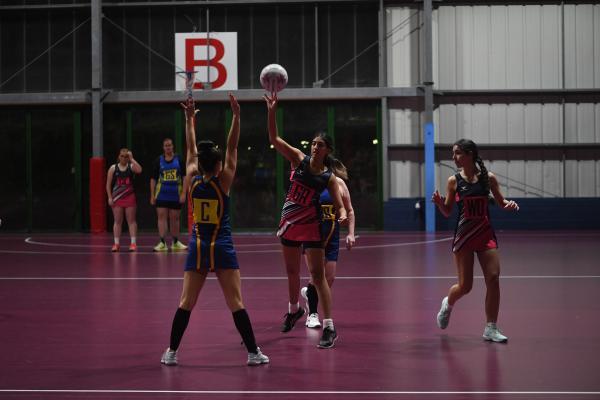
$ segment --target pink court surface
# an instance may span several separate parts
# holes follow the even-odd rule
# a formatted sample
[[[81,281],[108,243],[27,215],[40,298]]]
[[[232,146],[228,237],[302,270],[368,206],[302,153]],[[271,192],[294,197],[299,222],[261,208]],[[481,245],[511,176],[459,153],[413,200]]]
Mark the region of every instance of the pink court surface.
[[[451,233],[364,233],[359,237],[355,250],[339,252],[338,276],[333,287],[334,319],[340,337],[333,350],[316,349],[321,331],[305,328],[303,319],[287,335],[278,331],[287,307],[287,284],[278,242],[273,235],[234,235],[243,281],[243,295],[260,348],[272,359],[269,365],[246,367],[246,355],[216,280],[212,276],[203,289],[180,348],[178,367],[160,365],[161,352],[167,347],[172,318],[178,304],[185,253],[154,254],[151,250],[156,237],[141,236],[138,253],[109,253],[110,235],[0,235],[0,340],[3,346],[0,367],[0,399],[299,399],[600,399],[600,264],[598,260],[599,231],[541,232],[499,232],[502,296],[499,326],[510,339],[508,344],[494,344],[483,341],[485,285],[477,263],[473,291],[456,304],[449,327],[443,331],[436,327],[435,317],[441,301],[456,278],[450,249]]]

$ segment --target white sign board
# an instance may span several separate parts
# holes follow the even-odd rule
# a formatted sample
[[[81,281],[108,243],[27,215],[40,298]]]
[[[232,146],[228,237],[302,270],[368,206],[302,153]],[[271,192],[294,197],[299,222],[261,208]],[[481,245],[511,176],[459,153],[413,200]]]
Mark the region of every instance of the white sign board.
[[[186,90],[184,71],[195,71],[195,81],[193,89],[203,89],[205,84],[209,81],[213,90],[238,90],[237,67],[237,32],[206,32],[204,33],[175,33],[175,61],[176,65],[175,90]]]

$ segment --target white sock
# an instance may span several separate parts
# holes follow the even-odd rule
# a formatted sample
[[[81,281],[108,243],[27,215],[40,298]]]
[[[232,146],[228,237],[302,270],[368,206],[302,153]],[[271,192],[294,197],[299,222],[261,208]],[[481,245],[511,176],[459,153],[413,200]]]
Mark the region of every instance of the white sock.
[[[115,237],[114,239],[114,243],[117,245],[121,244],[120,243],[120,239]]]
[[[299,302],[294,305],[290,303],[288,303],[288,311],[291,315],[292,314],[298,311],[299,307]]]
[[[136,237],[131,237],[131,244],[136,244]]]
[[[485,325],[488,325],[486,326],[492,329],[496,329],[496,323],[492,322],[489,322]]]
[[[327,328],[328,327],[332,329],[336,329],[334,327],[333,320],[331,319],[323,319],[323,329]]]

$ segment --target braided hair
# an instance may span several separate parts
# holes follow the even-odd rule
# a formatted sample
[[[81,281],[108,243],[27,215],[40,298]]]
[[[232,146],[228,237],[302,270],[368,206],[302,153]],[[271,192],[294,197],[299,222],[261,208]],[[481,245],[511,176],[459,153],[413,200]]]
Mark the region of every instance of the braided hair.
[[[201,168],[204,173],[210,173],[215,172],[217,163],[221,162],[223,158],[221,149],[217,148],[214,142],[209,140],[204,140],[197,143],[198,157],[199,162]]]
[[[483,161],[479,155],[477,146],[472,140],[466,139],[460,139],[453,144],[459,147],[463,152],[471,154],[474,161],[479,169],[479,173],[478,178],[482,185],[485,191],[489,194],[490,187],[489,182],[489,177],[487,168],[485,166]]]

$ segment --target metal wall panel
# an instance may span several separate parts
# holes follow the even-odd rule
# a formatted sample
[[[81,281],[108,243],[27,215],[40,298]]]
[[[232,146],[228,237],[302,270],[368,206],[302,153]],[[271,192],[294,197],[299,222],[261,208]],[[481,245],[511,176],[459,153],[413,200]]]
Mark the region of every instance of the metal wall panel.
[[[419,15],[419,11],[412,8],[400,7],[386,8],[386,22],[387,75],[388,85],[392,87],[400,87],[413,86],[419,84],[420,80],[420,73],[419,69],[420,61],[419,28],[420,22]]]
[[[525,197],[538,198],[550,198],[563,197],[563,192],[568,197],[595,197],[600,196],[600,163],[596,161],[575,161],[567,160],[565,168],[568,177],[563,178],[563,162],[554,160],[540,160],[492,161],[484,160],[488,170],[495,174],[499,182],[503,195],[508,198],[521,198]],[[423,164],[410,161],[391,161],[390,166],[391,188],[390,197],[397,198],[423,197],[424,193],[422,188]],[[446,190],[447,178],[457,172],[452,161],[444,161],[436,164],[436,188],[444,195]],[[564,186],[566,182],[566,194]]]
[[[421,117],[419,112],[408,109],[393,109],[389,111],[390,144],[411,144],[419,142],[420,130],[420,119]]]
[[[564,5],[564,30],[561,5],[461,6],[441,6],[434,14],[434,61],[434,78],[437,89],[456,90],[483,89],[550,89],[563,87],[563,62],[564,66],[564,88],[600,88],[600,5],[584,4]],[[396,59],[402,59],[404,65],[409,64],[410,47],[396,48]],[[387,70],[402,69],[399,65],[391,64]],[[563,29],[564,33],[564,62],[563,57]],[[418,46],[418,41],[412,40],[412,44]],[[389,74],[402,74],[401,70]]]

